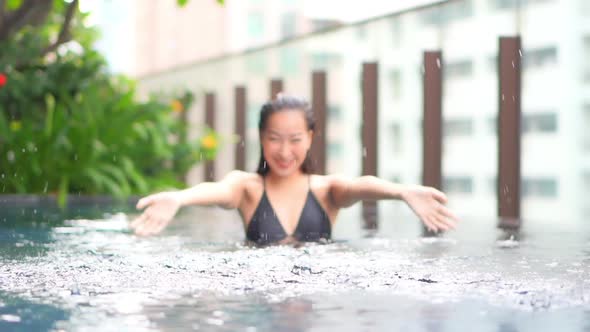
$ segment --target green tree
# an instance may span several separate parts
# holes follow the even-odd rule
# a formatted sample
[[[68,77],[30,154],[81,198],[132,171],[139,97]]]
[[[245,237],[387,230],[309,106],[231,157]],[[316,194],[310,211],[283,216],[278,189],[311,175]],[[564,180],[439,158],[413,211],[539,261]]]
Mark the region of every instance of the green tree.
[[[77,0],[0,0],[0,102],[0,193],[58,193],[60,203],[64,204],[67,193],[109,194],[122,198],[132,194],[143,194],[165,188],[183,186],[182,179],[188,169],[201,160],[214,158],[219,140],[215,132],[203,128],[203,138],[192,141],[187,140],[187,127],[182,115],[194,100],[192,94],[180,91],[174,96],[153,96],[146,102],[137,101],[134,81],[125,77],[110,75],[104,58],[92,48],[98,32],[84,25],[86,14],[79,12]]]

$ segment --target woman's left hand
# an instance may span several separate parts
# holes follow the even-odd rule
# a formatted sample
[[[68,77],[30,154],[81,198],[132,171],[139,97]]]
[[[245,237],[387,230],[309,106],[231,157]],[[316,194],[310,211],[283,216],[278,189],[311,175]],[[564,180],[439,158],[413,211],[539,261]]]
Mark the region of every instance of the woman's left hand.
[[[459,220],[453,212],[444,205],[448,202],[445,194],[435,188],[422,186],[408,186],[404,191],[402,195],[403,200],[407,203],[414,212],[422,221],[429,230],[436,232],[440,230],[445,231],[455,228]]]

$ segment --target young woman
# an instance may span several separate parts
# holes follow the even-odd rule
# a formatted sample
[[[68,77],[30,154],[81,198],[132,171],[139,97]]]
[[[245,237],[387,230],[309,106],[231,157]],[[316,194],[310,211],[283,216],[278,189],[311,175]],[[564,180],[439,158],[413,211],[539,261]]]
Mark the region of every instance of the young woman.
[[[260,245],[298,241],[317,241],[321,239],[330,239],[332,227],[340,209],[362,200],[399,199],[404,200],[430,231],[448,230],[456,227],[457,217],[444,205],[448,198],[441,192],[431,187],[401,185],[383,180],[373,176],[363,176],[353,179],[335,175],[319,175],[311,174],[309,150],[312,142],[314,127],[313,114],[307,101],[295,97],[279,95],[277,99],[263,105],[260,113],[259,134],[261,145],[261,156],[256,174],[233,170],[219,182],[205,182],[185,190],[158,193],[141,199],[137,205],[137,209],[145,209],[142,215],[132,222],[131,226],[137,235],[149,235],[159,233],[172,219],[180,207],[187,205],[215,205],[225,208],[238,209],[244,223],[247,239]]]

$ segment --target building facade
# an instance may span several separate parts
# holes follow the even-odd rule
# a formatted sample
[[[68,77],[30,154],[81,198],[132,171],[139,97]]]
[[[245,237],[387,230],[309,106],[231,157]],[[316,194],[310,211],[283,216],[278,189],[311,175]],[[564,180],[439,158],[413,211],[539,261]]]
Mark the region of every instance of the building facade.
[[[465,216],[492,219],[496,214],[498,80],[497,69],[498,39],[502,36],[522,36],[522,214],[525,220],[571,225],[583,221],[590,209],[590,134],[590,78],[590,7],[586,0],[458,0],[353,24],[347,24],[332,30],[272,44],[232,56],[219,58],[185,67],[181,70],[163,72],[143,77],[140,84],[145,91],[182,84],[198,91],[206,90],[217,92],[217,117],[224,120],[219,130],[229,135],[233,132],[233,88],[239,84],[248,88],[248,167],[253,170],[259,155],[256,125],[259,106],[269,97],[269,79],[282,78],[287,92],[310,97],[311,71],[324,70],[328,75],[328,171],[354,176],[360,174],[363,149],[360,142],[361,103],[360,84],[362,62],[373,61],[379,62],[379,176],[402,183],[419,183],[421,179],[422,73],[422,57],[425,50],[441,50],[443,54],[443,190],[449,194],[451,206]],[[264,20],[248,14],[244,21],[232,21],[248,34],[237,39],[241,41],[256,37],[260,31],[269,29]],[[233,147],[230,143],[220,156],[216,174],[223,174],[233,168]],[[198,102],[191,114],[194,124],[202,122],[202,106]],[[274,38],[289,36],[293,29],[287,26],[272,31]],[[286,21],[305,28],[305,24],[287,15]],[[190,180],[198,183],[201,171],[196,169]],[[385,212],[399,207],[384,203],[381,208]],[[286,9],[291,1],[278,1]],[[279,19],[273,25],[281,26]]]

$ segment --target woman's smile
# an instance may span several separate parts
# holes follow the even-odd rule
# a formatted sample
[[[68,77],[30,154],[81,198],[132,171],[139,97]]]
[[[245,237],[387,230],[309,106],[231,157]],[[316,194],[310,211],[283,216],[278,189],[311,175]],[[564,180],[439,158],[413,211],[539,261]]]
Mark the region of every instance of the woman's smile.
[[[279,168],[286,169],[290,167],[294,162],[294,159],[289,161],[280,160],[276,160],[276,164],[277,164]]]

